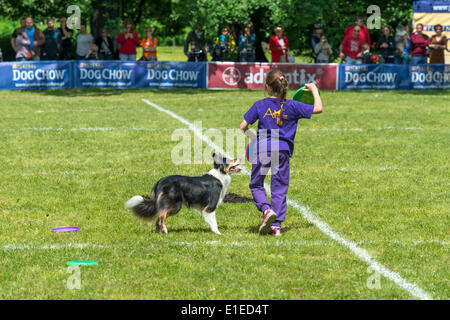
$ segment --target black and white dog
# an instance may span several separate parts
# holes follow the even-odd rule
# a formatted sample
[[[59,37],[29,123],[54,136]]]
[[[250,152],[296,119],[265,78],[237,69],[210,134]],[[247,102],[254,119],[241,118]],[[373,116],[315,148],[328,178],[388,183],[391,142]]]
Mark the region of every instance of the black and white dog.
[[[206,222],[210,227],[212,232],[220,234],[217,225],[215,212],[223,200],[231,181],[230,174],[242,170],[237,166],[241,163],[239,159],[230,160],[220,155],[213,154],[214,166],[207,174],[197,177],[192,177],[177,175],[173,175],[162,178],[157,182],[153,188],[150,196],[135,196],[126,202],[125,206],[129,209],[137,216],[141,218],[151,220],[157,217],[156,226],[157,232],[168,233],[165,222],[167,217],[177,214],[184,204],[201,212]]]

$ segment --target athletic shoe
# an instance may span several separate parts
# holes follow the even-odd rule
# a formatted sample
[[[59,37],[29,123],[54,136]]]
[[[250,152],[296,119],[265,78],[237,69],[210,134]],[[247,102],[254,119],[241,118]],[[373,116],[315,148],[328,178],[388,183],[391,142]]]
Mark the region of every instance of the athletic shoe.
[[[271,229],[270,234],[276,236],[281,236],[281,227],[279,226],[271,226]]]
[[[276,219],[276,213],[271,209],[267,209],[264,213],[263,217],[262,217],[259,230],[259,234],[262,235],[268,234],[271,230],[271,226],[273,222],[274,223]]]

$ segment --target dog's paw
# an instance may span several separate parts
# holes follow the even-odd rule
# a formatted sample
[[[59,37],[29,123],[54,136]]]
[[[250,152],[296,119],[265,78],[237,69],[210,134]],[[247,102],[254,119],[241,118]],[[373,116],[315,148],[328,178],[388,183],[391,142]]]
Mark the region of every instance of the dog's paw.
[[[218,235],[222,235],[219,230],[215,230],[212,232]]]

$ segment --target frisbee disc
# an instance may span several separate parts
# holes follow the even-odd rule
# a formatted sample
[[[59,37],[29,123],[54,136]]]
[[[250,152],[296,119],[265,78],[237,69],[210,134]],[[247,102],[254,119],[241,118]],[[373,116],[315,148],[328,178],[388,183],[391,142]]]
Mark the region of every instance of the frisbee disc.
[[[90,260],[83,261],[79,261],[75,260],[77,261],[69,261],[68,260],[67,265],[80,266],[98,265],[98,263],[94,261],[88,261]]]
[[[294,93],[293,100],[295,100],[306,104],[313,105],[314,105],[314,98],[313,94],[309,91],[303,91],[303,89],[306,89],[306,86],[300,88]],[[320,91],[319,89],[319,93],[320,95]]]
[[[253,140],[247,145],[246,150],[246,157],[247,161],[252,162],[254,158],[255,152],[255,150],[256,140]]]
[[[68,227],[63,227],[55,228],[50,231],[54,232],[69,232],[78,231],[79,229],[79,227],[75,227],[72,226]]]

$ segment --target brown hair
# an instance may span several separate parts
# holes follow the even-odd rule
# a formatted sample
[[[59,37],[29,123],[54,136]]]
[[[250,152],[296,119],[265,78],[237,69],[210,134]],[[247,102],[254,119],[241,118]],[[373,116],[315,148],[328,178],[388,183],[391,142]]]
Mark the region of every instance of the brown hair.
[[[123,25],[125,28],[126,29],[128,24],[131,24],[132,25],[131,30],[131,31],[135,31],[135,26],[134,21],[130,18],[128,18],[124,20]]]
[[[267,74],[265,83],[269,88],[269,93],[279,98],[281,106],[281,111],[280,113],[281,117],[277,119],[277,124],[281,126],[282,124],[283,107],[289,87],[289,84],[287,79],[282,72],[278,69],[271,69]]]
[[[440,28],[442,32],[443,30],[443,28],[441,24],[438,24],[434,26],[434,30],[435,32],[437,28]]]

